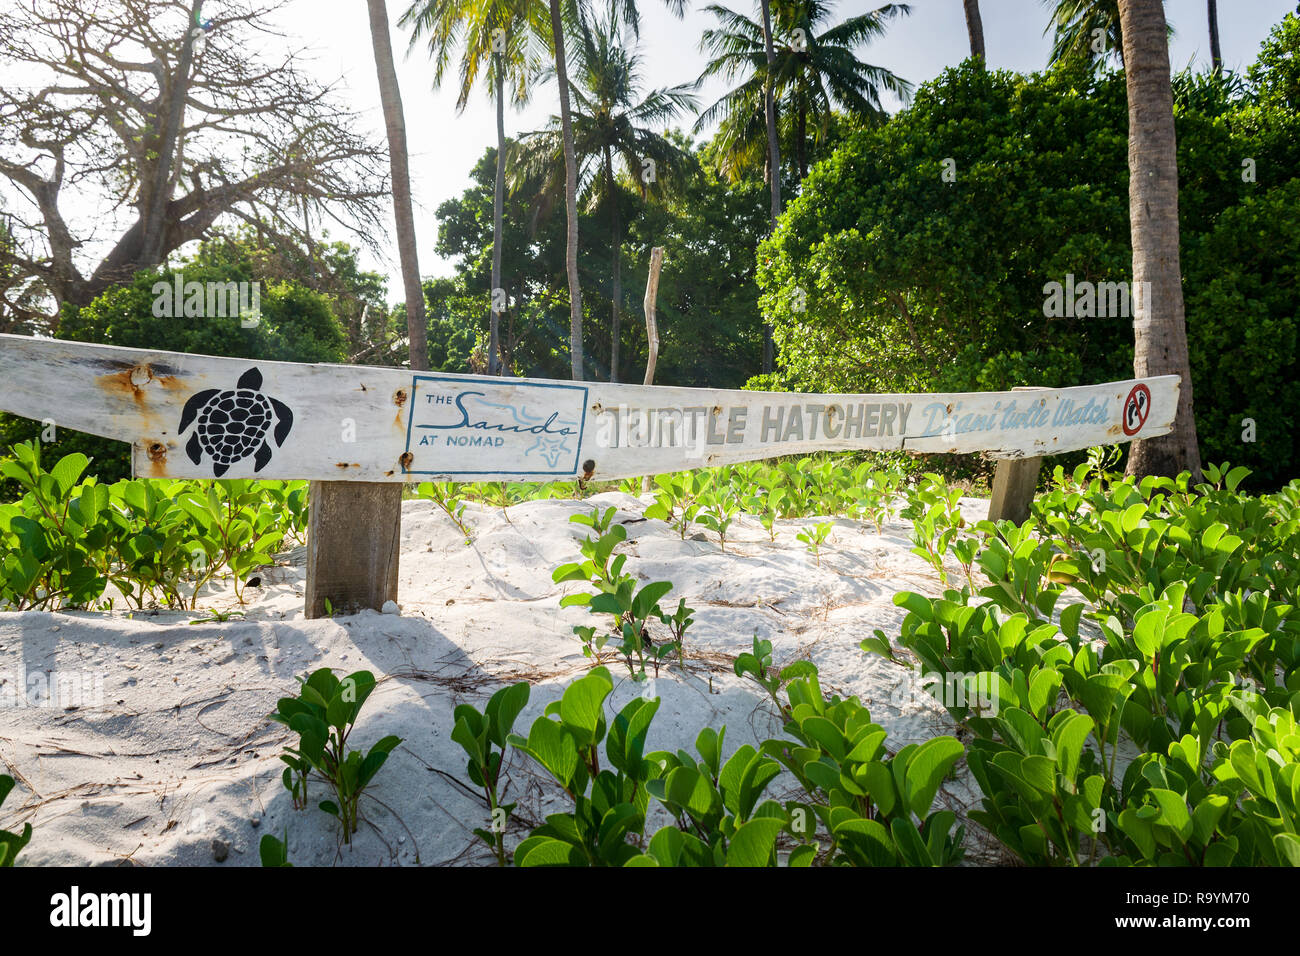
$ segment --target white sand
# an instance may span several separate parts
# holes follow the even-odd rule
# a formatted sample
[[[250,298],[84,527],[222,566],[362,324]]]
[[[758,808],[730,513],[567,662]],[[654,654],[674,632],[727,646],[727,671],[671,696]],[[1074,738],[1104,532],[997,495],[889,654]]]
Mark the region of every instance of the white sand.
[[[191,614],[0,613],[0,680],[16,682],[49,672],[103,681],[102,705],[0,707],[0,769],[20,781],[0,814],[0,827],[14,829],[29,821],[36,833],[19,861],[26,864],[214,865],[214,840],[230,848],[224,865],[257,865],[261,834],[288,835],[290,859],[298,865],[490,863],[471,830],[486,825],[487,809],[449,778],[464,780],[464,754],[450,739],[453,707],[468,701],[480,707],[502,683],[527,678],[533,685],[530,703],[515,727],[522,732],[588,663],[571,628],[593,618],[584,608],[559,608],[560,598],[581,585],[554,585],[550,573],[559,564],[580,559],[577,546],[588,530],[567,520],[573,513],[616,504],[628,524],[627,569],[645,580],[674,581],[665,609],[684,596],[697,617],[687,636],[688,671],[670,665],[654,684],[662,702],[649,739],[650,750],[691,747],[701,726],[728,727],[725,753],[781,732],[772,707],[755,684],[735,678],[730,662],[758,636],[772,640],[777,665],[805,657],[819,665],[824,690],[858,695],[889,734],[889,750],[954,729],[949,719],[904,670],[857,647],[877,626],[895,639],[904,613],[891,602],[899,589],[939,593],[938,579],[910,550],[905,522],[893,521],[881,536],[840,518],[818,565],[794,534],[817,519],[782,521],[775,545],[755,519],[743,516],[733,525],[723,554],[715,537],[684,541],[663,522],[641,520],[642,500],[611,492],[586,501],[534,501],[501,511],[471,504],[472,546],[426,501],[405,502],[399,616],[372,613],[310,622],[302,616],[302,554],[262,574],[264,587],[247,591],[247,619],[190,626]],[[381,678],[351,739],[364,748],[387,733],[404,737],[363,801],[364,822],[351,847],[342,847],[338,823],[314,807],[326,790],[315,782],[308,810],[293,811],[278,757],[291,734],[265,718],[278,698],[295,692],[295,677],[324,665],[341,674],[366,668]],[[521,821],[507,842],[514,844],[546,813],[563,806],[525,758],[516,754],[510,768]],[[958,811],[977,802],[978,794],[963,762],[938,799]],[[612,661],[615,710],[639,690],[620,661]],[[986,835],[968,836],[971,862],[995,856]],[[970,520],[984,516],[988,501],[963,501]],[[233,607],[231,592],[214,594],[206,606]]]

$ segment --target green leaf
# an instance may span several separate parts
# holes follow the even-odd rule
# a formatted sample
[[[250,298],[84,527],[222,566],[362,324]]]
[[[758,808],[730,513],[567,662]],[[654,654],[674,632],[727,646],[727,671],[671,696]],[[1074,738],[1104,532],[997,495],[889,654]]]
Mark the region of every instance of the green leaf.
[[[546,836],[533,836],[523,841],[515,851],[515,862],[517,866],[524,867],[553,866],[582,866],[587,862],[579,848],[571,844]]]
[[[783,828],[783,821],[779,819],[759,817],[743,824],[736,832],[730,842],[727,852],[726,867],[766,867],[771,865],[776,841]]]
[[[964,753],[964,747],[955,737],[941,736],[922,743],[913,754],[906,770],[906,797],[909,809],[918,817],[925,818],[943,780]]]
[[[1273,835],[1273,843],[1279,857],[1288,865],[1294,867],[1300,867],[1300,836],[1289,832],[1280,832]]]
[[[519,714],[527,704],[530,696],[530,686],[526,680],[498,690],[490,699],[486,709],[490,739],[499,747],[504,749],[508,737]]]
[[[1092,718],[1082,714],[1074,714],[1057,726],[1052,736],[1056,754],[1057,767],[1064,778],[1072,783],[1076,778],[1083,748],[1094,726]]]
[[[535,721],[526,740],[517,736],[511,736],[510,743],[536,760],[566,789],[570,787],[579,762],[579,757],[573,737],[565,732],[559,723],[544,716]]]
[[[604,726],[603,703],[612,691],[612,682],[607,670],[600,666],[572,683],[564,692],[561,699],[560,715],[565,727],[576,739],[578,746],[588,746],[599,741],[603,735]]]

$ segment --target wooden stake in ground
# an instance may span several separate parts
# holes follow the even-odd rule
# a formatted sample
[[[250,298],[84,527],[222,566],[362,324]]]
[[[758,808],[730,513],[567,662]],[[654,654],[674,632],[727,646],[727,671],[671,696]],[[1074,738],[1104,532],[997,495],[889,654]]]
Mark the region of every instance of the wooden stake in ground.
[[[367,609],[380,610],[387,601],[396,601],[401,535],[401,508],[402,484],[360,482],[312,481],[309,492],[308,567],[305,609],[306,617],[312,619]]]
[[[1013,459],[998,459],[991,491],[988,517],[989,521],[1010,520],[1019,526],[1030,517],[1031,506],[1041,469],[1042,456],[1032,456]],[[1033,387],[1016,387],[1013,391],[1035,391]]]
[[[644,302],[648,347],[647,366],[643,385],[652,386],[656,368],[659,348],[659,339],[656,316],[658,287],[664,252],[664,247],[653,247],[651,253],[651,260]],[[644,476],[642,482],[642,493],[647,493],[650,489],[650,476]]]

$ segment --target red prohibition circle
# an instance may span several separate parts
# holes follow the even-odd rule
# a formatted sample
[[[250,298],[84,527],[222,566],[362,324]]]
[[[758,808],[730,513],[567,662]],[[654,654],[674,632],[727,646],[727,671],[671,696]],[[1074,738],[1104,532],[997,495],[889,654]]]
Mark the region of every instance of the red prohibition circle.
[[[1148,387],[1143,384],[1138,384],[1133,387],[1124,403],[1122,417],[1122,428],[1126,436],[1133,436],[1141,429],[1150,415],[1151,405],[1151,395]]]

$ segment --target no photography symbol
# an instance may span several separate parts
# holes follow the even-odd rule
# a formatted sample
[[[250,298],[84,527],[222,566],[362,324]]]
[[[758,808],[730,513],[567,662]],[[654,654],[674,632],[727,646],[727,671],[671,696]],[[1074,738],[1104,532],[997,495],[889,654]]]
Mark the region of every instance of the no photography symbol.
[[[1149,416],[1151,408],[1151,395],[1147,386],[1143,384],[1138,384],[1133,387],[1125,401],[1123,413],[1122,427],[1125,435],[1130,436],[1134,435],[1142,428]]]

